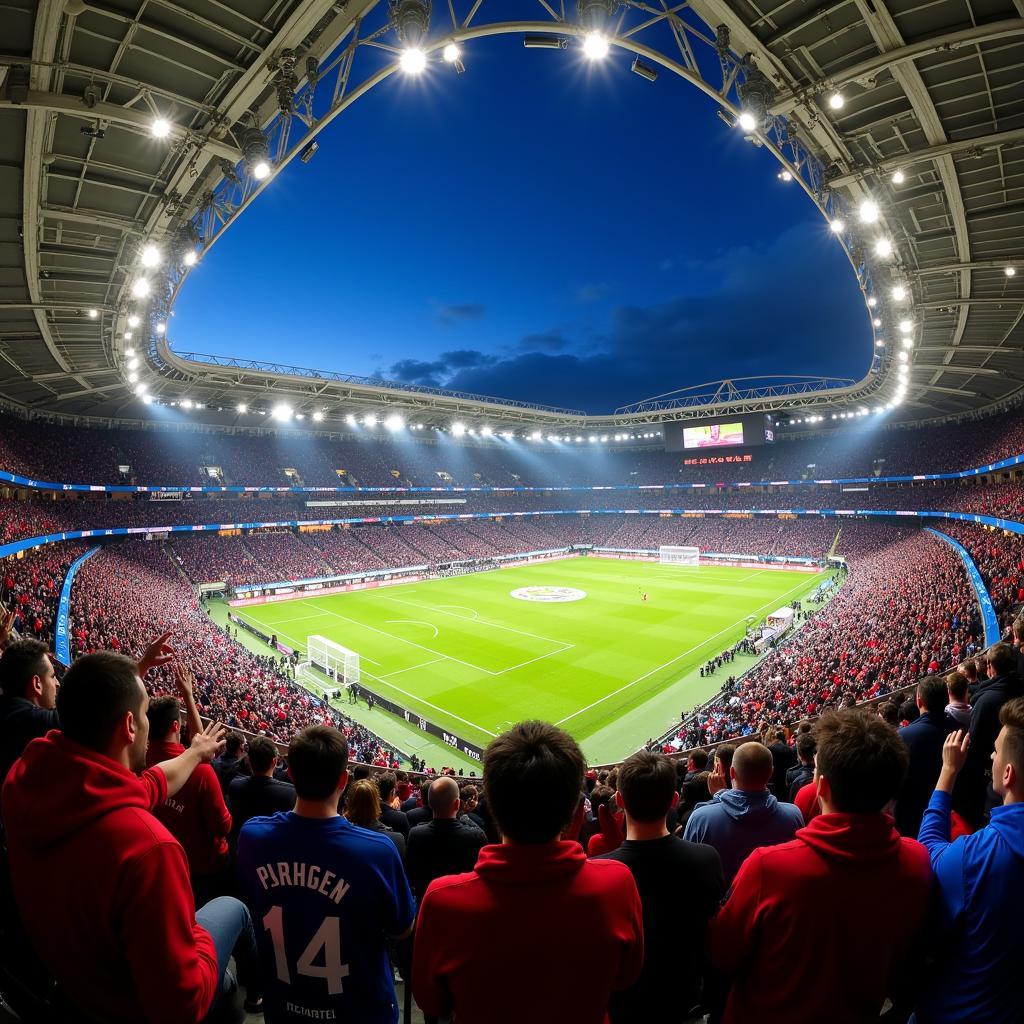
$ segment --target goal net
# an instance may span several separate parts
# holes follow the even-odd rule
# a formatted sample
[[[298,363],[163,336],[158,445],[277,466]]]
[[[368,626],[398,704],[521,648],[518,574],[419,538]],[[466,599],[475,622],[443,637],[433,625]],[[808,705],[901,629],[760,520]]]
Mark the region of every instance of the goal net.
[[[306,657],[302,667],[311,666],[318,669],[339,686],[346,686],[360,681],[360,659],[357,653],[320,635],[309,635],[307,639]]]
[[[700,551],[699,547],[679,546],[659,546],[660,564],[667,565],[676,565],[699,566]]]

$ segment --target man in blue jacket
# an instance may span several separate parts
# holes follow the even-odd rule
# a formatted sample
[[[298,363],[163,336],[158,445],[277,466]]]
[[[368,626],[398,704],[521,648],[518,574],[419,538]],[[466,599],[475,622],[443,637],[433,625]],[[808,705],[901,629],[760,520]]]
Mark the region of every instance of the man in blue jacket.
[[[916,704],[921,713],[916,720],[897,731],[909,754],[909,767],[894,808],[895,825],[901,835],[916,839],[920,826],[922,817],[942,767],[943,745],[952,724],[945,716],[948,694],[946,682],[940,676],[931,675],[919,680],[916,691]]]
[[[774,767],[771,751],[761,743],[753,741],[737,745],[729,771],[733,788],[726,788],[724,769],[717,761],[715,772],[707,779],[713,800],[697,805],[687,822],[683,838],[691,842],[704,843],[715,848],[721,858],[725,883],[728,888],[744,860],[755,848],[788,842],[804,824],[803,815],[794,804],[780,803],[768,790]]]
[[[955,780],[966,759],[972,739],[959,730],[948,736],[943,749],[943,764],[935,790],[923,819],[918,839],[928,849],[936,881],[935,886],[940,931],[938,945],[941,951],[933,979],[916,1011],[916,1024],[943,1024],[970,1020],[974,1024],[1017,1024],[1024,1019],[1024,987],[1019,983],[1020,923],[1024,918],[1024,697],[1006,702],[999,711],[1000,728],[991,758],[993,787],[1002,804],[993,809],[988,827],[950,843],[951,796]]]

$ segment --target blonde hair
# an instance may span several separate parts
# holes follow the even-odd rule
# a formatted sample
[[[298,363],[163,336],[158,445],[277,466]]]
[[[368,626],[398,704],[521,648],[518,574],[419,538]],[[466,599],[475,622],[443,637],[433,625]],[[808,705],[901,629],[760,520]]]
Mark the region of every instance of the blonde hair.
[[[381,812],[381,807],[379,795],[376,785],[367,779],[352,782],[347,790],[345,814],[346,818],[358,826],[369,826],[379,819]]]

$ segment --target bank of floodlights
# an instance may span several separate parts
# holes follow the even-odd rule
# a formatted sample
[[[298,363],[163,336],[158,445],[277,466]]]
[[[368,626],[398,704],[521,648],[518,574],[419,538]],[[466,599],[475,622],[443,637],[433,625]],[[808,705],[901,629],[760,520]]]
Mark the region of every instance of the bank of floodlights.
[[[588,60],[595,61],[602,60],[608,55],[609,49],[607,34],[607,26],[616,6],[616,0],[577,0],[577,10],[580,23],[584,30],[583,51]]]
[[[764,130],[769,116],[769,110],[777,95],[777,90],[767,77],[748,61],[745,65],[745,78],[737,87],[741,108],[741,113],[738,120],[739,126],[747,132]]]
[[[422,72],[426,68],[427,60],[423,46],[428,34],[431,8],[429,0],[398,0],[390,5],[391,18],[402,49],[400,60],[400,66],[405,73],[414,75]]]
[[[257,181],[261,181],[267,178],[271,171],[271,167],[268,143],[265,135],[257,126],[246,128],[242,135],[242,148],[248,173]]]

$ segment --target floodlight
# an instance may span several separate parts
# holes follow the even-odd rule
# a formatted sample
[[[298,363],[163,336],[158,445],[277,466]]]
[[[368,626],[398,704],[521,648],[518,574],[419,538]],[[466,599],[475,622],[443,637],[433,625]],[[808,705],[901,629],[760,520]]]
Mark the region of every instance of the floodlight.
[[[146,384],[137,384],[134,389],[134,393],[138,396],[140,396],[146,393],[147,389]]]
[[[877,204],[870,200],[866,200],[859,206],[859,218],[864,223],[872,223],[878,220],[879,214],[879,210]]]
[[[140,257],[140,261],[144,267],[151,268],[159,264],[161,256],[159,249],[155,246],[150,244],[145,246],[142,251]]]
[[[567,44],[567,40],[563,37],[544,35],[525,35],[523,39],[524,48],[539,48],[562,49],[566,48]]]
[[[142,298],[147,296],[150,292],[151,287],[149,281],[145,278],[139,278],[134,281],[131,290],[132,295],[137,298]]]
[[[158,335],[163,335],[166,329],[166,325],[162,322],[155,324],[155,330]]]
[[[907,318],[899,322],[899,329],[902,334],[910,334],[913,330],[913,322]]]
[[[347,425],[351,426],[355,426],[357,422],[355,417],[352,413],[345,415],[345,421]]]
[[[900,362],[905,363],[907,362],[909,357],[906,351],[901,351],[898,355]]]
[[[835,218],[830,221],[829,228],[835,234],[841,234],[845,229],[845,223],[839,218]]]
[[[138,381],[139,377],[138,373],[133,372],[128,375],[128,381],[133,384]]]
[[[745,111],[738,116],[737,124],[743,131],[752,132],[757,128],[757,121],[753,114]]]
[[[582,443],[585,439],[581,436],[576,436],[575,438],[575,442],[578,443]]]
[[[481,435],[487,437],[492,436],[493,432],[492,428],[489,426],[483,426],[480,431]]]
[[[603,59],[608,55],[609,49],[609,45],[605,36],[601,33],[596,31],[591,31],[585,36],[583,44],[583,51],[585,56],[590,60],[594,61]]]
[[[248,170],[255,180],[264,180],[270,174],[269,151],[266,137],[258,127],[249,127],[242,135],[242,148]]]
[[[305,419],[305,414],[301,413],[297,413],[295,418],[300,421]]]
[[[155,138],[161,139],[166,137],[170,134],[171,126],[169,121],[162,117],[157,117],[152,122],[150,127],[151,135]]]
[[[123,340],[131,340],[133,336],[132,332],[129,330],[124,332],[123,333]]]
[[[542,440],[542,433],[539,431],[535,431],[530,434],[530,439],[536,441]]]
[[[94,308],[90,308],[87,314],[90,319],[96,319],[98,316],[98,310]]]
[[[461,437],[467,433],[467,427],[459,421],[452,424],[451,429],[452,434],[457,437]]]
[[[830,108],[837,111],[843,108],[845,100],[841,93],[837,91],[830,96],[828,101]]]
[[[127,365],[130,370],[134,370],[138,368],[139,364],[138,358],[133,358],[128,361]]]
[[[237,413],[241,414],[245,414],[248,409],[247,405],[244,403],[238,403],[236,407]]]
[[[461,52],[458,46],[454,43],[448,43],[443,50],[443,58],[446,63],[454,64],[458,61],[461,55]]]
[[[312,417],[315,422],[322,422],[324,419],[324,415],[323,411],[318,410],[314,412]]]
[[[142,399],[144,404],[148,405],[152,403],[153,400],[151,395],[147,394],[143,394]]]
[[[885,341],[880,338],[875,340],[875,346],[879,348],[885,348]]]
[[[893,249],[892,244],[888,238],[882,237],[876,240],[874,247],[875,254],[880,257],[887,258],[893,256]]]
[[[914,342],[912,336],[907,336],[902,339],[902,344],[905,349],[912,349]]]
[[[427,61],[426,56],[422,50],[417,47],[411,47],[403,50],[400,59],[400,66],[403,71],[408,74],[420,74],[426,67]]]
[[[1004,272],[1007,277],[1012,277],[1016,275],[1016,270],[1014,266],[1011,265],[1004,268]]]
[[[869,296],[867,299],[867,305],[871,308],[875,308],[877,305],[877,298],[874,296]]]
[[[900,302],[904,301],[907,295],[906,290],[902,285],[897,285],[892,288],[891,293],[893,300]]]
[[[131,357],[135,355],[135,349],[130,347],[125,349],[125,353],[126,357]]]
[[[591,443],[596,443],[598,440],[597,436],[593,435],[589,435],[591,436],[588,436],[588,442]]]
[[[896,185],[900,185],[905,181],[905,177],[904,173],[901,169],[897,169],[893,174],[891,178],[892,183]]]
[[[608,440],[608,436],[606,435],[601,435],[600,439],[601,443],[606,443]]]
[[[183,262],[185,266],[191,266],[195,265],[198,259],[197,253],[194,250],[190,249],[183,255]]]
[[[279,421],[284,422],[290,419],[292,415],[292,410],[290,406],[285,403],[279,403],[273,407],[272,412],[273,418]]]
[[[377,425],[377,419],[376,415],[372,413],[369,413],[364,416],[363,421],[364,425],[368,427],[372,427]]]
[[[873,327],[877,328],[881,328],[882,323],[881,319],[876,317],[872,321]]]
[[[405,424],[404,419],[398,414],[390,414],[384,421],[385,428],[391,431],[397,431],[403,428]]]
[[[129,316],[127,322],[129,326],[133,328],[139,326],[141,321],[139,316],[133,314]]]
[[[634,59],[631,65],[631,70],[636,74],[648,81],[653,82],[657,80],[658,72],[656,68],[644,62],[637,55]]]
[[[787,168],[777,174],[778,179],[784,182],[789,182],[793,180],[793,176]]]

